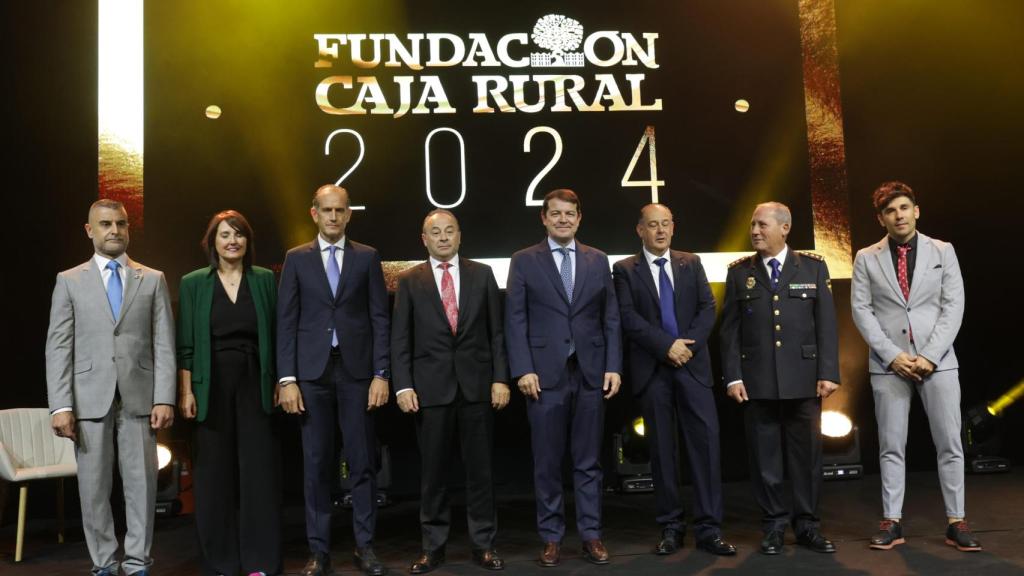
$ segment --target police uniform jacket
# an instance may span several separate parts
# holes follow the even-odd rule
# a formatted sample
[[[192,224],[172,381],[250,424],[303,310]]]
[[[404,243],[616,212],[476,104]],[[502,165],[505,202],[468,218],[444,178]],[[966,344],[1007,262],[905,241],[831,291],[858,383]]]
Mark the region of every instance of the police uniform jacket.
[[[742,380],[749,399],[783,399],[814,398],[817,393],[816,382],[821,379],[839,383],[838,346],[836,319],[827,264],[820,256],[790,250],[783,264],[777,288],[773,290],[768,273],[760,255],[756,254],[733,262],[728,270],[721,328],[723,378],[725,383]]]

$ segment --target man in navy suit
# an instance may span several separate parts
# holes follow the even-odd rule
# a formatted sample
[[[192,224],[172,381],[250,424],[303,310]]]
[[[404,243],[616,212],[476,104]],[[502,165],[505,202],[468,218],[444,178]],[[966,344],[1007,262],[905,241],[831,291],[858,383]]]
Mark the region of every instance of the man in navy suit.
[[[278,304],[277,363],[279,374],[279,400],[286,412],[302,415],[300,421],[304,458],[304,483],[307,538],[312,555],[301,574],[305,576],[321,576],[331,573],[330,551],[331,490],[337,470],[334,448],[334,427],[340,427],[352,485],[353,523],[356,547],[354,558],[356,566],[369,575],[383,575],[387,569],[377,560],[372,547],[376,517],[376,438],[373,419],[369,412],[385,404],[388,398],[389,327],[388,300],[379,254],[374,248],[347,240],[344,232],[351,215],[348,191],[335,185],[324,185],[315,192],[310,213],[320,232],[315,241],[291,249],[286,256],[281,276]]]
[[[641,253],[615,263],[613,271],[623,331],[628,343],[629,373],[634,393],[640,401],[651,454],[658,522],[662,525],[662,536],[654,551],[660,555],[672,554],[682,546],[685,522],[677,472],[677,431],[681,426],[690,468],[695,501],[693,514],[697,547],[717,555],[735,555],[735,547],[722,539],[720,529],[723,510],[721,487],[719,429],[707,341],[715,321],[715,301],[699,258],[694,254],[670,249],[674,228],[673,216],[668,207],[661,204],[648,204],[641,211],[636,230],[644,245]]]
[[[594,564],[607,564],[610,558],[602,540],[601,512],[602,484],[601,452],[604,412],[603,400],[614,396],[620,387],[621,355],[619,316],[607,255],[574,240],[581,219],[580,200],[572,190],[559,189],[546,194],[540,215],[548,236],[538,244],[515,253],[511,260],[507,284],[506,311],[506,337],[511,374],[527,398],[527,413],[531,428],[538,527],[544,546],[538,563],[543,566],[558,566],[565,525],[561,463],[568,443],[573,465],[577,527],[583,542],[583,557]]]

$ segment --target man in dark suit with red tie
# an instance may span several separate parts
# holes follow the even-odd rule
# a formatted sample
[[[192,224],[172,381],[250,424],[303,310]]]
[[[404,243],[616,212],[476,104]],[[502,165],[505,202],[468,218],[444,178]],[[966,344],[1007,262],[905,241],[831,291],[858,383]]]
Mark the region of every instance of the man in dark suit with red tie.
[[[720,528],[723,510],[721,487],[719,429],[707,342],[715,321],[715,301],[699,257],[693,254],[670,249],[674,228],[673,213],[663,204],[649,204],[641,210],[636,230],[644,245],[641,253],[615,263],[613,270],[623,332],[628,344],[629,376],[635,394],[641,403],[647,438],[650,444],[658,523],[664,528],[654,553],[661,555],[673,554],[681,547],[686,526],[677,470],[677,434],[681,427],[689,463],[695,500],[693,514],[697,547],[717,555],[735,555],[735,547],[722,539]]]
[[[409,568],[412,575],[430,572],[444,562],[451,518],[448,480],[456,434],[466,474],[467,523],[475,562],[487,570],[502,570],[505,564],[495,550],[496,516],[492,480],[493,410],[505,408],[510,396],[499,291],[490,266],[459,257],[461,234],[455,215],[446,210],[433,210],[423,221],[422,238],[430,259],[402,273],[398,279],[391,333],[393,384],[401,411],[414,414],[421,453],[421,510],[422,552]]]
[[[538,563],[546,567],[558,565],[565,524],[562,478],[562,462],[568,445],[572,459],[577,528],[583,541],[583,558],[595,564],[608,564],[609,555],[602,540],[601,507],[603,473],[600,462],[604,415],[603,401],[617,394],[621,381],[621,343],[619,314],[607,255],[574,240],[581,218],[580,200],[572,190],[559,189],[546,194],[540,215],[548,236],[538,244],[515,253],[511,259],[506,295],[506,335],[511,372],[520,390],[527,396],[527,413],[531,428],[538,529],[544,545]]]
[[[299,414],[304,458],[304,485],[307,538],[311,554],[302,576],[323,576],[331,573],[330,551],[331,491],[337,472],[334,438],[336,428],[342,431],[345,457],[352,482],[353,526],[356,546],[354,560],[357,567],[368,574],[379,576],[387,572],[372,549],[376,518],[376,436],[371,411],[385,404],[388,398],[389,360],[389,330],[388,299],[379,255],[374,248],[348,240],[344,232],[351,215],[348,191],[335,185],[324,185],[316,191],[310,213],[320,232],[315,241],[291,249],[286,255],[280,281],[277,320],[277,366],[279,373],[279,401],[287,413]]]

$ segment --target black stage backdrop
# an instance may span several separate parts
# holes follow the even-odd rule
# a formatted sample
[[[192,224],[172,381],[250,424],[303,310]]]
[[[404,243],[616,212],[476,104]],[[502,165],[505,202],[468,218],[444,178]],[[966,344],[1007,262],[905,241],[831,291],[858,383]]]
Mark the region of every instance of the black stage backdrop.
[[[620,5],[603,21],[603,3],[570,4],[560,12],[579,19],[589,31],[658,32],[658,70],[645,70],[644,99],[660,96],[674,105],[661,112],[571,112],[562,120],[551,114],[497,113],[480,127],[468,123],[466,93],[450,90],[457,115],[392,118],[356,117],[351,126],[365,133],[366,157],[347,183],[367,211],[354,217],[350,235],[379,245],[389,260],[421,257],[415,230],[426,209],[423,145],[427,132],[443,125],[458,129],[466,141],[467,195],[460,214],[468,256],[501,256],[541,237],[535,210],[524,207],[525,188],[552,155],[551,136],[538,134],[532,154],[521,151],[526,130],[539,125],[553,126],[563,136],[564,154],[537,190],[578,185],[587,210],[580,238],[619,254],[635,250],[629,224],[648,189],[620,187],[619,180],[647,124],[657,126],[663,199],[676,208],[681,248],[699,251],[724,250],[721,228],[779,125],[802,128],[800,76],[794,2],[685,2],[662,15],[647,1]],[[853,245],[860,248],[882,237],[867,198],[879,181],[897,178],[912,184],[920,197],[923,232],[955,243],[965,277],[969,303],[957,346],[965,406],[994,398],[1024,375],[1017,337],[1023,314],[1015,296],[1023,277],[1016,262],[1019,189],[1014,168],[1024,156],[1020,32],[1024,24],[1024,5],[1010,1],[873,4],[844,0],[836,3]],[[132,257],[167,271],[174,292],[181,273],[202,264],[196,243],[210,213],[228,206],[251,213],[259,235],[258,262],[273,265],[287,245],[312,238],[305,209],[312,187],[343,172],[355,152],[352,138],[339,136],[328,157],[322,151],[327,134],[345,124],[315,107],[314,85],[329,74],[364,74],[336,64],[333,72],[312,68],[317,56],[312,33],[479,31],[493,36],[528,31],[544,12],[530,3],[498,13],[480,8],[442,17],[416,5],[362,25],[353,14],[312,20],[280,15],[282,29],[296,33],[284,40],[269,33],[247,38],[214,10],[205,21],[181,21],[199,3],[147,7],[147,73],[162,71],[160,78],[147,77],[146,230],[132,237]],[[97,190],[96,3],[43,1],[3,5],[6,113],[5,180],[7,265],[1,285],[8,385],[0,387],[0,408],[46,405],[43,348],[54,273],[89,258],[90,245],[81,228]],[[872,404],[864,373],[848,374],[849,410],[863,431],[865,466],[877,471]],[[529,462],[521,399],[498,418],[498,447],[511,463]],[[450,132],[435,138],[437,199],[450,204],[458,193],[457,144]],[[745,477],[741,414],[720,397],[723,449],[737,454],[724,460],[726,478]],[[412,425],[391,406],[380,415],[382,433],[407,464],[416,460]],[[778,197],[794,204],[798,223],[808,221],[807,174],[802,160],[784,170]],[[912,421],[909,458],[913,468],[935,467],[926,424],[918,404]],[[1003,423],[1003,454],[1024,463],[1022,406],[1012,407]],[[202,69],[208,84],[223,91],[213,95],[173,74]],[[844,348],[860,354],[864,345],[847,319],[839,336]],[[625,396],[608,408],[610,430],[633,411]],[[232,66],[246,54],[268,54],[267,66]],[[200,111],[211,103],[223,107],[223,118],[211,122]],[[741,115],[730,108],[737,97],[751,100],[751,113]],[[797,246],[809,246],[809,226],[796,226]],[[500,464],[505,481],[521,480],[523,472]],[[707,19],[701,28],[684,17],[683,6]],[[496,217],[507,223],[512,237],[492,233]],[[848,282],[838,282],[839,306],[848,306]],[[189,47],[189,29],[203,32],[203,46]],[[628,26],[618,24],[621,10],[636,10]],[[645,151],[634,179],[647,179]],[[776,106],[766,119],[753,113],[764,105]],[[733,41],[743,42],[742,58],[727,49]],[[234,51],[214,34],[218,30],[234,41]],[[588,114],[601,115],[600,127],[591,128]],[[350,91],[337,96],[339,106],[354,97]],[[297,436],[286,428],[285,438],[297,448]],[[492,29],[473,29],[484,20],[495,23]],[[158,11],[167,24],[151,26]]]

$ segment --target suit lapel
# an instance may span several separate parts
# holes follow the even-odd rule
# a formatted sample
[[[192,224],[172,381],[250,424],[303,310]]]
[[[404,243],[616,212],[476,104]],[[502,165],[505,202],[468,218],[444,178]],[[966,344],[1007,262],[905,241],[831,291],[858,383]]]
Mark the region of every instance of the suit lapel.
[[[338,302],[342,301],[351,283],[347,281],[347,276],[352,272],[356,255],[351,242],[346,238],[344,244],[344,248],[342,252],[342,260],[337,293],[333,298]],[[324,271],[324,276],[326,279],[326,269],[322,268]],[[329,281],[328,283],[328,291],[330,290]]]
[[[758,282],[764,286],[769,292],[773,291],[772,285],[761,256],[756,253],[751,258],[750,265],[753,269],[754,275]]]
[[[417,265],[415,274],[421,292],[425,294],[444,326],[448,326],[447,318],[436,282],[433,275],[433,271],[428,260],[427,262]]]
[[[82,284],[92,294],[85,294],[86,298],[95,300],[101,302],[107,311],[106,317],[110,319],[111,324],[115,324],[116,322],[112,315],[103,282],[101,272],[94,258],[92,258],[80,267],[80,273],[84,276],[85,280]]]
[[[308,261],[308,266],[312,267],[311,273],[323,287],[328,301],[333,301],[335,297],[331,294],[330,285],[327,275],[323,256],[320,248],[319,237],[310,244],[307,255]],[[339,279],[339,294],[341,291],[341,279]],[[343,251],[343,263],[344,261],[344,254],[347,250]]]
[[[782,291],[796,275],[799,267],[801,258],[797,252],[790,248],[788,253],[781,272],[776,290],[776,292]]]
[[[475,287],[476,274],[477,270],[474,263],[461,257],[459,260],[459,284],[458,303],[457,332],[462,332],[465,324],[467,314],[463,312],[468,310],[467,305],[469,301],[477,291]]]
[[[914,274],[911,280],[909,301],[913,301],[915,294],[924,289],[921,286],[925,273],[934,266],[936,258],[935,248],[930,239],[918,232],[917,251]]]
[[[891,253],[888,247],[888,237],[886,236],[876,245],[876,252],[875,256],[878,263],[892,290],[895,294],[897,298],[906,303],[906,301],[899,286],[895,268],[892,261]]]
[[[635,274],[639,277],[640,281],[647,289],[654,303],[654,308],[658,313],[660,318],[660,302],[658,293],[653,278],[649,264],[643,251],[636,256],[635,267]]]
[[[576,241],[575,262],[575,271],[573,283],[573,303],[579,302],[591,263],[589,260],[590,253],[588,248]],[[560,275],[558,280],[562,281]]]
[[[560,272],[556,264],[552,253],[546,238],[537,248],[536,256],[538,260],[538,267],[542,272],[552,283],[556,291],[567,305],[569,304],[561,278]]]
[[[126,267],[124,296],[119,317],[114,326],[118,325],[125,317],[141,285],[143,272],[141,266],[135,262],[129,259]]]

